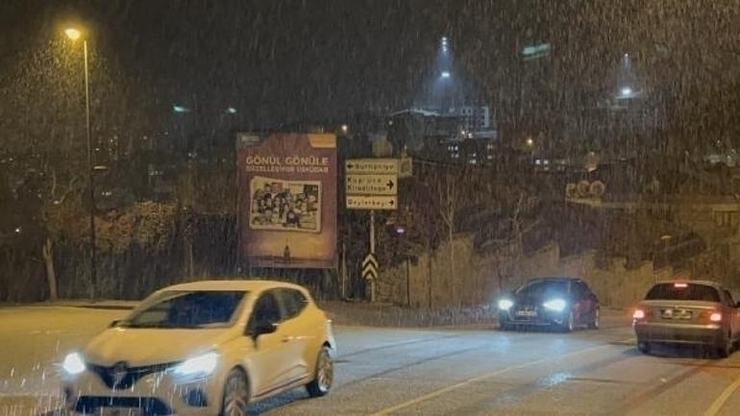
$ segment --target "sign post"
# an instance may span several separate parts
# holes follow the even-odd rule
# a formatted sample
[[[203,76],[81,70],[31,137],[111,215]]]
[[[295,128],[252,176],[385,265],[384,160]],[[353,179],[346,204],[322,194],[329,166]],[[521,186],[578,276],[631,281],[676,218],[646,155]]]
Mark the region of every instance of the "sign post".
[[[378,273],[378,263],[375,253],[375,210],[396,210],[398,205],[397,187],[399,177],[406,177],[411,176],[412,163],[410,158],[395,159],[389,158],[369,158],[367,159],[348,159],[345,163],[345,174],[346,205],[347,209],[369,210],[369,253],[363,260],[361,264],[362,277],[369,283],[371,302],[375,302],[375,290]]]

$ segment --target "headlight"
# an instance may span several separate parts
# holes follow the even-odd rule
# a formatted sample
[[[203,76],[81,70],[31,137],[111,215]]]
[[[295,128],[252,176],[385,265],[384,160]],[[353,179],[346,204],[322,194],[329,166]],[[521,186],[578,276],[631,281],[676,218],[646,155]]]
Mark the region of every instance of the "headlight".
[[[76,375],[82,373],[86,368],[85,364],[80,354],[75,352],[67,355],[64,360],[62,366],[65,372],[71,375]]]
[[[498,305],[499,309],[504,310],[509,310],[513,305],[513,301],[512,301],[508,299],[501,299],[503,300],[499,300]]]
[[[566,306],[566,302],[562,299],[555,299],[543,303],[543,306],[547,309],[555,311],[560,312],[564,310]]]
[[[218,354],[214,352],[210,352],[186,360],[175,367],[173,371],[175,375],[180,376],[197,377],[201,377],[209,375],[215,370],[218,362]]]

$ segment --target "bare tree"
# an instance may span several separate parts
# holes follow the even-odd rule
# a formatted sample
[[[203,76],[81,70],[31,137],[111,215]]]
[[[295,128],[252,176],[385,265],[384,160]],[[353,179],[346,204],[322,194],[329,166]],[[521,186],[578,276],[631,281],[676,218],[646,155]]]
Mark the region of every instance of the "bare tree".
[[[438,208],[440,217],[446,226],[447,236],[449,262],[451,271],[450,278],[452,292],[451,294],[452,298],[456,303],[460,302],[458,290],[458,278],[456,270],[456,265],[454,241],[456,214],[460,202],[460,192],[459,183],[451,173],[445,171],[435,183],[436,190],[439,200]]]

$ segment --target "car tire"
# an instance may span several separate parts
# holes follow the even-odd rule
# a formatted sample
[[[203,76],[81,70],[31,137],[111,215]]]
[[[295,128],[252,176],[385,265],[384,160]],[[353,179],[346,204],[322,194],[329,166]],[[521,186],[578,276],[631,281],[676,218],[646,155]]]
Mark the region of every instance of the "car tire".
[[[249,384],[246,374],[240,368],[234,368],[228,374],[224,385],[221,409],[221,416],[243,416],[247,414],[247,407],[250,399]]]
[[[575,328],[575,317],[573,311],[570,311],[566,320],[563,322],[562,327],[563,332],[567,333],[572,332]]]
[[[641,353],[645,354],[649,354],[651,349],[651,347],[649,343],[644,341],[640,341],[638,340],[637,344],[637,348]]]
[[[592,321],[590,322],[588,327],[591,329],[598,329],[600,326],[600,310],[601,309],[597,308],[594,311],[594,315]]]
[[[502,318],[504,319],[499,319],[498,329],[501,331],[508,331],[511,329],[511,325],[508,323],[506,318]]]
[[[330,349],[326,346],[322,346],[317,358],[315,371],[314,372],[314,379],[306,385],[306,389],[310,397],[320,397],[326,395],[329,391],[333,382],[334,370],[334,364],[332,358]]]
[[[731,337],[727,336],[724,341],[722,345],[717,346],[716,351],[718,358],[727,358],[731,355],[733,348],[733,342]]]

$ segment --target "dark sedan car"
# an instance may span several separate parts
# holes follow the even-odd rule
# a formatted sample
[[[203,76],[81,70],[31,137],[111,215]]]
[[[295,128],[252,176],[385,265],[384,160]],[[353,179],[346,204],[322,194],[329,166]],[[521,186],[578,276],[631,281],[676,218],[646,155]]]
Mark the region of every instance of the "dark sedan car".
[[[633,315],[633,326],[636,335],[638,349],[644,353],[649,353],[653,344],[688,344],[710,347],[721,357],[727,357],[740,340],[740,303],[736,304],[728,290],[717,283],[709,281],[699,281],[673,280],[656,283],[647,293],[644,300],[638,305]]]
[[[507,296],[502,297],[498,302],[498,313],[499,327],[504,331],[514,326],[553,326],[569,332],[580,326],[584,326],[595,329],[599,327],[600,311],[600,304],[598,299],[586,282],[578,278],[568,277],[545,277],[532,279]]]

